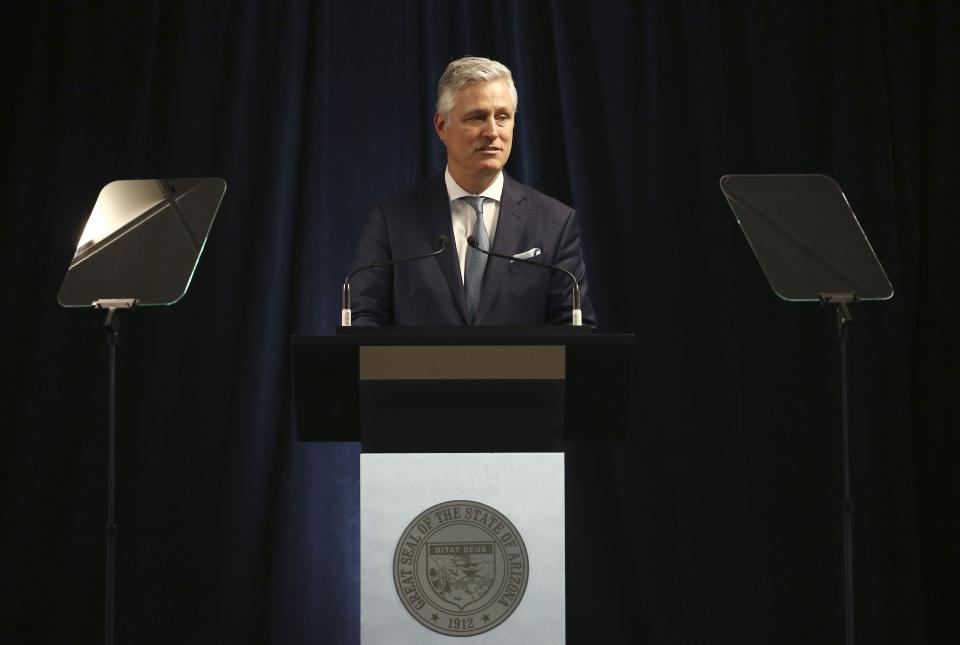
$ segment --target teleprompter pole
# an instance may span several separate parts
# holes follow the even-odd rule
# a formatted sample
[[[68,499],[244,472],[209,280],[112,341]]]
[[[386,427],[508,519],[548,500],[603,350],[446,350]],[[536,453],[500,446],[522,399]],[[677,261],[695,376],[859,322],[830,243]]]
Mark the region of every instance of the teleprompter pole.
[[[104,626],[104,645],[115,645],[116,609],[116,547],[118,530],[116,520],[116,447],[119,377],[118,353],[120,340],[119,310],[132,308],[136,304],[136,299],[118,299],[114,300],[99,300],[93,303],[97,308],[108,310],[104,325],[107,335],[108,357],[108,420],[107,473],[107,518],[105,529]]]
[[[854,293],[820,294],[821,303],[835,305],[840,357],[841,414],[842,418],[842,478],[843,482],[842,515],[843,567],[844,568],[843,585],[845,627],[845,645],[855,645],[853,551],[852,527],[853,519],[853,503],[851,489],[850,442],[849,434],[847,347],[849,327],[853,320],[849,307],[857,299]]]
[[[116,479],[115,475],[116,455],[116,425],[118,402],[118,384],[119,310],[111,307],[108,311],[105,327],[107,332],[109,373],[108,411],[107,508],[107,520],[105,528],[105,541],[106,545],[105,560],[104,641],[106,645],[115,645],[116,556],[117,528],[115,510],[115,501]]]

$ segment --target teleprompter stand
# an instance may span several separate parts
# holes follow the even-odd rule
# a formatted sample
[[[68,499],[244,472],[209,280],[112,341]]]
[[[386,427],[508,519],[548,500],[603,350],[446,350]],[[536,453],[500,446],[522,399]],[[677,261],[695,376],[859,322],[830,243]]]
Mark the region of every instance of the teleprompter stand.
[[[116,180],[102,189],[87,223],[58,295],[58,302],[65,307],[93,307],[107,311],[105,323],[108,345],[108,419],[107,506],[104,611],[104,644],[113,645],[115,641],[116,613],[116,546],[118,530],[116,520],[116,444],[119,380],[120,311],[138,306],[172,305],[185,295],[226,188],[225,182],[219,178]]]
[[[852,519],[853,507],[850,479],[850,454],[847,373],[847,342],[852,318],[850,306],[858,301],[891,299],[893,288],[838,184],[830,177],[819,174],[793,175],[728,175],[721,178],[720,186],[774,291],[784,300],[817,302],[834,308],[839,342],[841,403],[843,588],[846,645],[855,644]]]

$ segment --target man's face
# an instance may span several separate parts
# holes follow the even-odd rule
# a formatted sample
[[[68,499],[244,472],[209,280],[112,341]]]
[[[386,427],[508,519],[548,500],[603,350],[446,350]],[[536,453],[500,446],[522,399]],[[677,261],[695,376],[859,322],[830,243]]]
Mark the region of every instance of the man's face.
[[[434,120],[437,133],[447,148],[448,164],[451,174],[463,188],[476,192],[484,190],[507,162],[511,149],[514,124],[514,110],[513,103],[506,81],[499,80],[491,82],[471,82],[454,93],[454,108],[446,116],[436,113]]]

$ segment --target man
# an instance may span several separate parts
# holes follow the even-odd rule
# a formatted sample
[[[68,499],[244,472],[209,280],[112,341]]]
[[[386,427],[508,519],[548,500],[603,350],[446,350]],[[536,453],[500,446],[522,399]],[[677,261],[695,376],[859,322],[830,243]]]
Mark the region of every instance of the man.
[[[589,299],[575,210],[508,177],[502,170],[510,155],[518,98],[510,70],[499,62],[483,58],[469,57],[450,62],[440,79],[434,122],[436,131],[447,150],[447,167],[444,175],[397,196],[377,201],[370,214],[358,245],[354,268],[380,261],[427,254],[438,248],[438,237],[445,235],[451,242],[446,252],[436,257],[358,272],[352,283],[354,325],[519,325],[570,324],[572,305],[572,282],[566,274],[484,255],[467,244],[472,235],[482,247],[505,255],[532,258],[543,264],[558,264],[575,275],[581,286],[583,324],[596,325]]]

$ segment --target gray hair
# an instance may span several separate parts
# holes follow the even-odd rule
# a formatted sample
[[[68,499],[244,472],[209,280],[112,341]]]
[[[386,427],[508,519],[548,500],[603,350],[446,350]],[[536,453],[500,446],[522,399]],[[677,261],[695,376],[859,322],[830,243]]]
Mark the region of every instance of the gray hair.
[[[514,113],[518,107],[518,95],[510,69],[501,63],[487,58],[477,57],[466,57],[450,62],[439,79],[437,93],[436,111],[446,118],[454,106],[454,93],[472,81],[489,82],[501,80],[506,82],[513,102]]]

